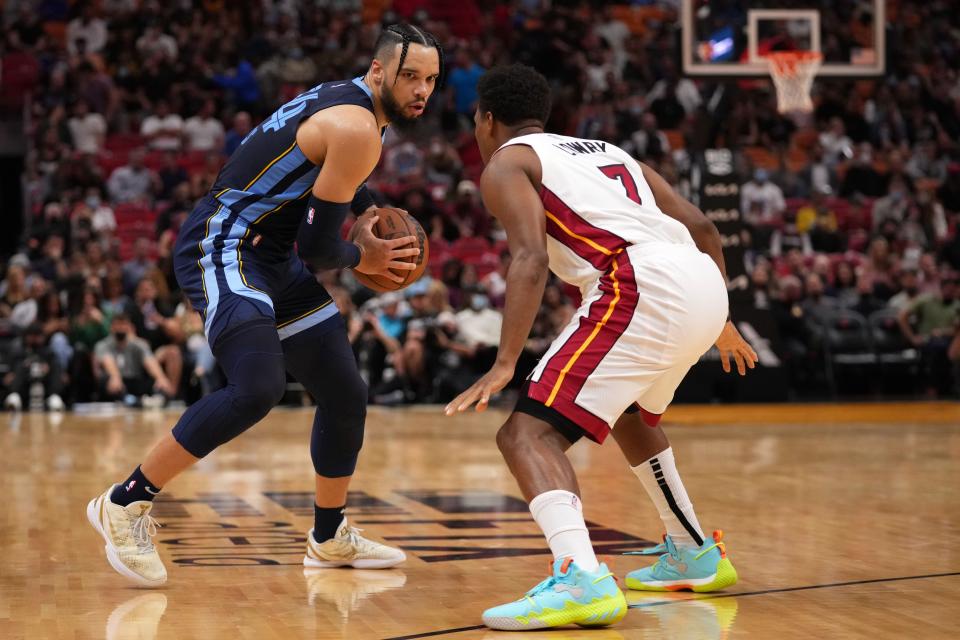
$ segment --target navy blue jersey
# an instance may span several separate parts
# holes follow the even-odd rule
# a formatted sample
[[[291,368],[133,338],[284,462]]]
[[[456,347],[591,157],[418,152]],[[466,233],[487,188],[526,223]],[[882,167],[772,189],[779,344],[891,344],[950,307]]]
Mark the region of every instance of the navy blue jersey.
[[[251,231],[287,248],[292,247],[312,188],[320,169],[303,154],[296,142],[297,131],[300,123],[318,111],[337,105],[356,105],[374,111],[371,91],[361,78],[322,83],[289,101],[251,131],[228,160],[214,183],[211,194],[222,206],[216,215],[206,221],[208,231],[216,231],[209,226],[219,224],[221,233],[229,229],[228,234],[239,239]]]

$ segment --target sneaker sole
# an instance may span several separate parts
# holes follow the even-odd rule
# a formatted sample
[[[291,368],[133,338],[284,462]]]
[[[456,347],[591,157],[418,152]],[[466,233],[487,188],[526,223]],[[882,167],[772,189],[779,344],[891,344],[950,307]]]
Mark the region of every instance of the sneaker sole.
[[[108,562],[116,572],[132,581],[138,585],[151,588],[161,586],[166,582],[166,578],[159,581],[154,581],[148,580],[132,571],[122,563],[117,554],[115,548],[107,536],[102,526],[98,515],[97,502],[100,498],[99,497],[89,501],[86,511],[88,521],[101,536],[105,542],[105,551]]]
[[[359,559],[351,561],[325,561],[316,559],[306,555],[303,559],[303,565],[307,568],[341,568],[346,567],[358,569],[381,569],[390,568],[402,563],[406,560],[405,555],[398,559]]]
[[[718,564],[716,573],[712,576],[694,581],[687,580],[643,582],[628,575],[625,582],[628,589],[640,591],[652,591],[659,592],[688,590],[699,593],[712,592],[731,586],[738,581],[738,574],[729,559],[723,558]]]
[[[600,627],[612,625],[623,619],[628,609],[627,603],[621,592],[619,599],[615,596],[606,598],[587,604],[583,604],[562,610],[553,610],[534,618],[530,618],[527,623],[515,617],[497,616],[483,616],[482,621],[488,627],[495,630],[516,631],[536,630],[574,624],[583,627]]]

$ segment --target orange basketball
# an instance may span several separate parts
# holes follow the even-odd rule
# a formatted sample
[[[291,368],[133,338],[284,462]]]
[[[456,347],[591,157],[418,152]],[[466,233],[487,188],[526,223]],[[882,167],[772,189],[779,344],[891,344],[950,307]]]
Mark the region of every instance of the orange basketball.
[[[379,219],[372,229],[375,236],[382,239],[392,239],[407,236],[416,236],[420,255],[400,259],[416,264],[416,268],[411,271],[394,270],[395,275],[404,277],[403,283],[396,283],[382,276],[370,275],[354,270],[354,277],[367,288],[380,292],[394,291],[402,289],[410,285],[420,278],[428,265],[429,245],[425,231],[418,221],[406,211],[391,207],[385,207],[374,210]],[[352,241],[359,229],[359,224],[354,224],[347,237]]]

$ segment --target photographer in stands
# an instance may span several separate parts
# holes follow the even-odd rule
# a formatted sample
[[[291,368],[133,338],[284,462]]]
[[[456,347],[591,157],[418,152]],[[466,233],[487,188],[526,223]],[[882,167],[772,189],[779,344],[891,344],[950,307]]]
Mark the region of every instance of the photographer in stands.
[[[102,396],[107,399],[120,400],[129,405],[143,404],[162,404],[163,396],[173,397],[175,390],[163,372],[158,362],[145,341],[137,337],[130,317],[122,313],[114,316],[111,322],[111,335],[97,343],[94,350],[94,364],[100,384]]]

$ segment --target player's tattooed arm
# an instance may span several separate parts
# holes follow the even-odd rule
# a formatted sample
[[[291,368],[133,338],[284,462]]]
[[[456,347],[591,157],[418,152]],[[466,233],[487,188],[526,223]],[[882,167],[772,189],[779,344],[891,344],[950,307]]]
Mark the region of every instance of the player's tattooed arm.
[[[446,406],[446,415],[464,411],[476,402],[477,412],[486,409],[491,396],[505,387],[513,377],[517,361],[523,349],[539,308],[547,279],[548,267],[544,210],[538,193],[541,171],[539,160],[530,147],[515,145],[500,150],[486,167],[481,178],[481,192],[484,203],[491,214],[498,218],[505,230],[512,259],[507,275],[504,313],[497,359],[490,371]]]

